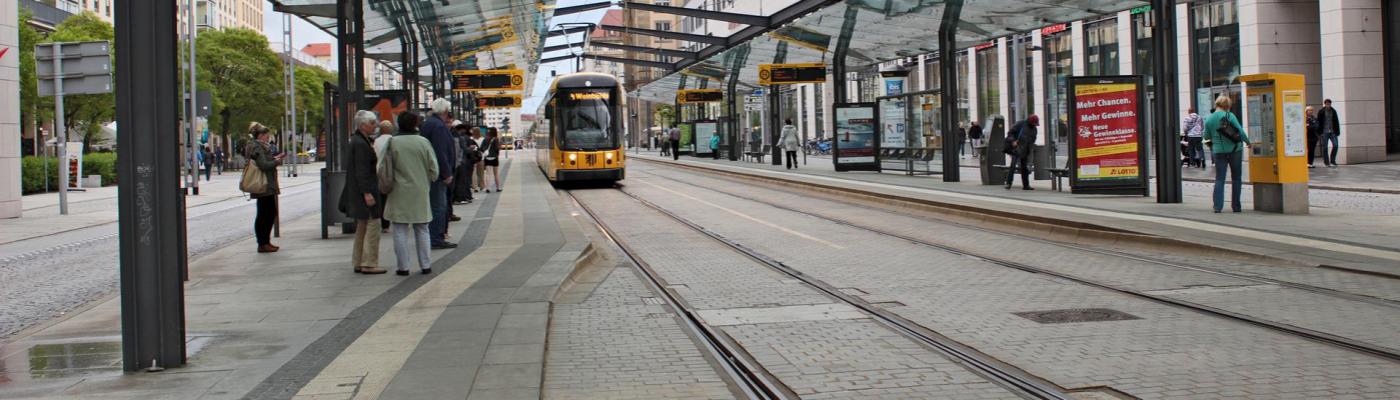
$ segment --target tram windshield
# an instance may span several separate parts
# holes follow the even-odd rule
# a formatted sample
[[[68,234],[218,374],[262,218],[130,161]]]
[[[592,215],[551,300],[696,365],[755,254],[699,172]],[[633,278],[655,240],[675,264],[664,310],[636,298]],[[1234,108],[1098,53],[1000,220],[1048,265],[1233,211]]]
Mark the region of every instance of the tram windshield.
[[[612,101],[609,91],[568,92],[563,99],[559,117],[562,134],[560,140],[561,148],[568,150],[596,150],[617,148],[618,137],[613,128],[611,109]]]

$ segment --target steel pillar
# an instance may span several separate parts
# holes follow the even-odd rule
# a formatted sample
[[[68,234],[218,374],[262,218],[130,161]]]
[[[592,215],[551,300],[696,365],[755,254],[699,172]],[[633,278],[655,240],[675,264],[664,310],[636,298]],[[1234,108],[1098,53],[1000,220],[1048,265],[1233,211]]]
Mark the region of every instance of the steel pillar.
[[[781,116],[781,97],[779,93],[781,85],[770,85],[767,92],[769,107],[770,128],[772,127],[770,134],[770,146],[772,153],[772,165],[782,165],[783,161],[783,149],[780,147],[781,131],[784,126]]]
[[[960,137],[957,132],[959,128],[957,100],[958,87],[956,61],[956,34],[959,28],[960,16],[963,0],[949,0],[945,5],[942,21],[938,33],[940,61],[940,97],[943,117],[940,122],[943,138],[942,176],[944,182],[960,182],[960,166],[958,156],[958,147],[961,146]]]
[[[185,365],[185,328],[182,271],[187,259],[184,231],[186,220],[184,199],[180,190],[181,160],[177,106],[181,101],[178,91],[176,1],[130,0],[116,7],[115,30],[115,79],[116,119],[125,132],[116,138],[121,155],[118,159],[119,246],[123,366],[126,371],[154,370]]]
[[[1169,59],[1177,56],[1176,38],[1176,0],[1152,0],[1151,16],[1154,30],[1152,39],[1154,64],[1153,79],[1155,83],[1155,101],[1153,105],[1153,126],[1156,155],[1157,203],[1179,203],[1183,202],[1182,173],[1180,155],[1176,132],[1180,132],[1178,115],[1177,66],[1175,60]]]

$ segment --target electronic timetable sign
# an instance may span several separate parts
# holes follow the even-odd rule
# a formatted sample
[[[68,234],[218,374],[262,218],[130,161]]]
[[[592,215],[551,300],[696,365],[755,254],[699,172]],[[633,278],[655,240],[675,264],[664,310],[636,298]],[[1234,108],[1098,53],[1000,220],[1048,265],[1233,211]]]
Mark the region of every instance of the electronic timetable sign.
[[[723,100],[723,92],[719,89],[685,89],[677,92],[677,101],[681,104],[719,102]]]
[[[759,84],[764,85],[814,83],[822,83],[826,81],[826,67],[824,63],[804,63],[800,64],[759,64]]]
[[[521,107],[523,97],[519,94],[502,94],[500,95],[481,95],[477,97],[477,102],[478,108],[517,108]]]
[[[488,90],[523,90],[524,82],[524,74],[522,70],[458,70],[453,72],[453,90],[459,92],[483,91]]]

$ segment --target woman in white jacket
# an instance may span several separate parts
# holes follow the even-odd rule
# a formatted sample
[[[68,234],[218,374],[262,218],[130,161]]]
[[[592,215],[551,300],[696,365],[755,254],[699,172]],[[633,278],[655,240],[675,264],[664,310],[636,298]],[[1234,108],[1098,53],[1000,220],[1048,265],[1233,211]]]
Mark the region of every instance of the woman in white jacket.
[[[797,153],[801,147],[801,142],[796,129],[793,125],[791,119],[786,119],[785,124],[782,128],[780,142],[785,151],[786,167],[788,169],[797,168]]]

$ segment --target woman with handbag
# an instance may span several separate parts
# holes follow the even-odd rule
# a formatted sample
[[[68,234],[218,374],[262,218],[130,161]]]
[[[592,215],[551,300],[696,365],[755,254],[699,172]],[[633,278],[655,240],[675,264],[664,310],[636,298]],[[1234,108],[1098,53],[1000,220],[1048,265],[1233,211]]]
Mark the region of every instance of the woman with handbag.
[[[502,192],[502,187],[500,180],[499,182],[500,146],[497,128],[492,127],[488,129],[488,136],[484,145],[484,165],[486,169],[486,175],[492,178],[491,182],[495,185],[496,192]],[[486,189],[485,181],[481,184],[487,194],[493,190]]]
[[[431,274],[428,224],[432,219],[431,205],[429,195],[430,184],[439,176],[437,159],[429,141],[418,133],[419,117],[411,112],[403,112],[398,115],[399,132],[387,141],[383,157],[379,161],[379,185],[382,193],[386,194],[384,217],[391,221],[394,246],[397,264],[396,275],[410,275],[409,266],[412,256],[416,254],[419,268],[423,274]],[[409,247],[409,240],[414,241],[414,247]]]
[[[257,209],[254,228],[258,246],[257,253],[270,253],[278,251],[279,247],[270,243],[271,231],[277,217],[277,198],[280,193],[277,181],[277,167],[281,165],[284,154],[280,153],[274,154],[274,149],[270,143],[271,137],[269,129],[257,122],[251,122],[249,132],[254,139],[245,146],[244,153],[248,160],[240,187],[255,200]]]
[[[1224,187],[1227,170],[1230,174],[1232,188],[1231,207],[1233,212],[1241,212],[1241,192],[1242,188],[1241,175],[1243,149],[1249,147],[1249,138],[1236,117],[1230,110],[1233,102],[1230,97],[1221,95],[1214,100],[1215,111],[1205,119],[1203,137],[1210,141],[1216,171],[1213,195],[1213,211],[1219,214],[1223,208]]]

